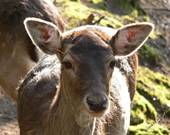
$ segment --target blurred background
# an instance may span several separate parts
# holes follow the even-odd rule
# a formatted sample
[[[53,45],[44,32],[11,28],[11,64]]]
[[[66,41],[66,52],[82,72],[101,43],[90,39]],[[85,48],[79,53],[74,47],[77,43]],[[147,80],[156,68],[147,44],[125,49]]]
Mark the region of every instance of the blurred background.
[[[114,28],[118,28],[126,24],[138,22],[152,22],[155,26],[155,30],[151,35],[149,39],[142,48],[138,51],[140,62],[140,67],[139,65],[137,84],[137,89],[134,100],[132,105],[131,120],[131,124],[128,135],[170,135],[170,0],[52,0],[58,8],[59,11],[66,24],[66,28],[67,30],[75,27],[87,24],[99,25],[106,26]],[[12,103],[8,97],[4,96],[4,93],[0,92],[0,135],[18,135],[18,130],[16,116],[16,111],[14,103]]]

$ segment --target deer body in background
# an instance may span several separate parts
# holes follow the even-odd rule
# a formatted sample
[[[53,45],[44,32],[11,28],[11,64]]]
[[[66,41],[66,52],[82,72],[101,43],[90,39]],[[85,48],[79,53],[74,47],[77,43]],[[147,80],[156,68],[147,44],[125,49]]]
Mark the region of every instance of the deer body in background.
[[[120,29],[116,30],[109,28],[97,26],[83,26],[64,33],[61,33],[58,29],[58,27],[51,23],[37,18],[27,18],[24,23],[29,36],[35,45],[48,54],[57,54],[55,55],[48,55],[43,58],[36,67],[29,72],[19,89],[18,108],[18,118],[21,135],[125,135],[128,129],[130,120],[130,105],[134,95],[136,82],[137,61],[137,57],[135,53],[142,45],[152,30],[152,25],[147,23],[143,23],[128,25]]]
[[[55,7],[50,0],[0,0],[0,85],[6,92],[9,96],[10,95],[15,101],[17,96],[16,88],[19,82],[35,64],[38,60],[39,58],[39,54],[37,50],[27,35],[23,24],[24,19],[29,16],[42,18],[54,23],[56,25],[57,25],[60,30],[63,31],[63,23],[57,12],[56,8]]]

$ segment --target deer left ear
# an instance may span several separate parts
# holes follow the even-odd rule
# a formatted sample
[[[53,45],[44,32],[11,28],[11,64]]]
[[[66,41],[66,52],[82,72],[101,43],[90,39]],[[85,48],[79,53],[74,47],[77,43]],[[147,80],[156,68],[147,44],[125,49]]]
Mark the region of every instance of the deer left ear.
[[[29,17],[24,20],[24,25],[27,33],[30,38],[34,44],[36,46],[44,52],[48,54],[56,54],[56,50],[60,49],[61,48],[61,44],[62,34],[57,26],[50,22],[48,22],[44,20],[37,18],[31,17]]]
[[[149,23],[137,23],[139,24],[134,24],[128,25],[118,30],[118,31],[112,38],[110,42],[111,45],[113,49],[114,54],[117,56],[128,56],[132,54],[138,50],[143,44],[147,39],[149,35],[153,29],[153,24]]]

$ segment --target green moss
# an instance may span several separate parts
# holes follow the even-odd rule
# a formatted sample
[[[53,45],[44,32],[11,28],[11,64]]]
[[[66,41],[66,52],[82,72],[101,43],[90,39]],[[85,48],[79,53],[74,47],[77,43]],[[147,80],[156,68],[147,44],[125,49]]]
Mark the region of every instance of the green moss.
[[[168,129],[164,127],[159,125],[160,124],[150,123],[151,124],[145,123],[141,123],[143,124],[140,124],[136,126],[130,126],[128,135],[169,135],[169,133]]]
[[[95,5],[95,7],[106,10],[106,4],[104,0],[88,0]]]
[[[92,3],[97,4],[103,2],[103,0],[90,0]]]
[[[132,111],[131,112],[131,125],[129,130],[129,134],[132,135],[170,135],[167,133],[169,133],[167,128],[170,128],[170,125],[166,124],[158,124],[159,121],[160,123],[163,119],[168,120],[170,117],[170,78],[167,77],[159,73],[156,73],[144,67],[139,67],[137,83],[137,91],[134,98]]]
[[[95,4],[90,4],[93,6],[88,6],[88,4],[83,4],[83,3],[79,1],[61,0],[57,0],[56,2],[58,7],[61,9],[61,13],[68,27],[66,28],[69,29],[82,25],[83,25],[87,22],[85,21],[90,14],[94,14],[96,18],[94,19],[96,20],[103,16],[105,17],[103,18],[99,24],[99,25],[106,26],[110,26],[114,28],[117,28],[123,26],[124,23],[135,22],[136,22],[137,18],[138,18],[138,14],[137,10],[134,9],[129,15],[119,16],[120,15],[110,13],[105,10],[101,8],[94,8],[94,5],[98,7],[100,6],[98,5],[97,4],[104,1],[98,0],[94,2],[93,0],[93,3],[97,3]]]
[[[119,27],[123,25],[121,22],[123,22],[120,17],[115,15],[115,16],[105,11],[106,10],[96,9],[90,8],[80,2],[65,1],[61,0],[63,2],[57,2],[60,3],[62,5],[63,9],[63,11],[61,12],[64,17],[65,18],[66,18],[68,26],[69,26],[68,29],[79,26],[85,24],[85,21],[90,14],[95,14],[96,18],[95,18],[96,20],[102,16],[106,17],[101,21],[99,25],[108,26],[106,25],[111,25],[113,27]]]
[[[170,78],[167,77],[159,73],[156,73],[152,71],[147,68],[141,67],[143,68],[139,68],[138,77],[137,82],[138,80],[137,88],[138,92],[142,95],[153,104],[157,111],[164,113],[169,116],[170,100]]]
[[[136,125],[144,122],[145,121],[155,121],[157,116],[157,113],[155,109],[152,104],[145,99],[145,97],[144,97],[137,92],[136,91],[135,97],[133,102],[133,106],[131,114],[131,125]]]
[[[150,35],[150,37],[152,40],[156,40],[156,39],[160,38],[161,34],[159,31],[154,30]]]
[[[57,0],[56,2],[58,7],[63,7],[59,9],[61,9],[61,13],[67,25],[67,29],[72,29],[70,28],[76,27],[82,24],[80,23],[83,23],[84,19],[88,17],[87,16],[90,14],[90,10],[87,7],[83,5],[79,2],[72,1],[66,0]]]

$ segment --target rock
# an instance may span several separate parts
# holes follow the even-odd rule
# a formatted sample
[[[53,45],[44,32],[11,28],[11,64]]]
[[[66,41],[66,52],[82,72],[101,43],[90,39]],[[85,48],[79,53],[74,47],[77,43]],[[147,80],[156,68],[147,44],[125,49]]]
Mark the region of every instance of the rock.
[[[161,49],[161,54],[163,54],[166,62],[168,63],[166,64],[170,64],[170,31],[170,0],[139,0],[138,3],[141,8],[148,14],[153,22],[154,22],[156,30],[160,32],[162,36],[160,38],[163,38],[165,41],[165,43],[160,41],[162,40],[158,38],[158,42],[156,46],[160,51]],[[163,43],[163,47],[161,44]]]

